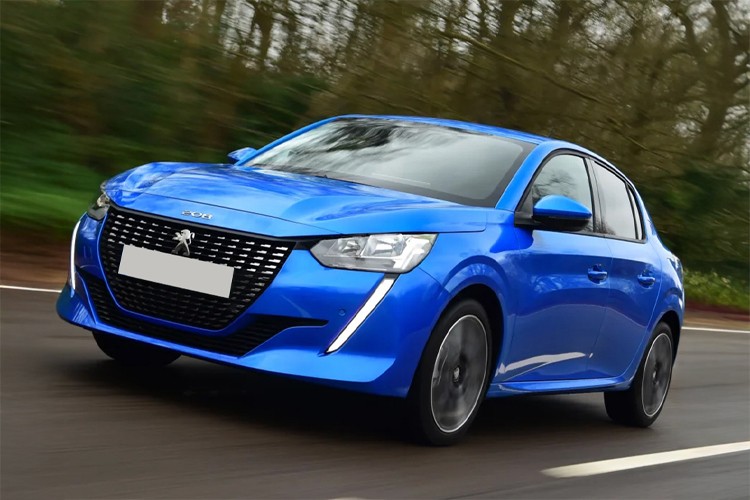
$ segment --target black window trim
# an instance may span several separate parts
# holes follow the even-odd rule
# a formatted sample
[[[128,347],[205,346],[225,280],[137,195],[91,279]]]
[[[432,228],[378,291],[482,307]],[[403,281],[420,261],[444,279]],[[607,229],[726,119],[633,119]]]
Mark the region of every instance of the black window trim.
[[[639,210],[638,209],[633,190],[627,189],[631,205],[631,212],[632,212],[635,225],[636,238],[640,240],[643,239],[644,234],[642,230],[642,222],[640,217],[638,214]]]
[[[597,176],[595,167],[598,166],[608,171],[613,174],[625,184],[631,208],[631,212],[637,210],[637,217],[640,221],[641,233],[641,237],[636,239],[617,236],[605,233],[601,229],[599,225],[599,235],[604,238],[643,244],[647,243],[648,237],[646,233],[643,215],[635,189],[631,182],[621,174],[605,163],[595,158],[587,156],[587,159],[591,167],[590,169],[595,179]],[[603,210],[601,207],[600,193],[598,187],[598,179],[597,186],[596,198],[599,205],[599,211],[603,216]],[[636,235],[638,232],[635,222],[635,213],[634,216],[634,224],[636,231]]]
[[[548,162],[558,155],[575,156],[582,159],[589,181],[589,187],[592,198],[592,215],[594,231],[589,231],[584,229],[575,231],[548,229],[542,230],[585,236],[601,237],[602,233],[597,231],[599,224],[599,219],[598,192],[597,187],[588,155],[576,150],[568,149],[559,149],[553,151],[547,155],[537,168],[532,178],[528,183],[514,211],[514,224],[517,226],[526,227],[533,230],[538,229],[532,219],[532,214],[523,211],[522,207],[529,195],[532,187],[537,178]]]

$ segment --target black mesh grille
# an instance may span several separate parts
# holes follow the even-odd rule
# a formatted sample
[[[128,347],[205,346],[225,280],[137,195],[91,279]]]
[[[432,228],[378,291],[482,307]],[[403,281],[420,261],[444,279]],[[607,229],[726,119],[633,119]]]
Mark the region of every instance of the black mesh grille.
[[[307,319],[267,315],[255,315],[255,321],[248,326],[228,335],[208,335],[192,333],[177,329],[142,321],[123,314],[113,301],[103,281],[85,272],[83,276],[97,315],[100,321],[109,325],[146,336],[186,346],[221,354],[240,357],[283,330],[295,326],[320,326],[328,323],[323,320]]]
[[[256,300],[275,277],[293,249],[295,242],[265,239],[203,225],[151,216],[113,206],[109,210],[100,240],[100,254],[106,279],[118,303],[125,309],[148,316],[206,329],[218,330],[223,329]],[[195,234],[190,245],[190,258],[231,266],[235,268],[230,297],[224,298],[151,282],[118,274],[124,244],[169,253],[175,248],[174,235],[186,228]]]

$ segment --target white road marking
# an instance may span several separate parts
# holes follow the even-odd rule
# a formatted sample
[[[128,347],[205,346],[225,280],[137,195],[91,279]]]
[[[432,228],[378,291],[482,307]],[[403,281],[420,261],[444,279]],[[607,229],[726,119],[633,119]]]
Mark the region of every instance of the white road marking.
[[[715,456],[746,451],[750,451],[750,441],[740,442],[670,451],[615,459],[592,462],[553,468],[542,470],[543,474],[557,478],[568,478],[589,476],[677,462]]]
[[[5,285],[0,285],[0,289],[8,289],[17,290],[30,291],[50,293],[60,293],[61,289],[49,289],[37,288],[17,286]]]
[[[741,333],[750,334],[750,330],[726,329],[705,327],[693,326],[683,326],[682,330],[702,331],[732,333]],[[18,286],[6,285],[0,285],[0,289],[6,289],[52,293],[59,293],[61,289],[49,289]]]
[[[715,328],[692,326],[685,326],[681,329],[685,330],[700,331],[718,332],[729,333],[741,333],[750,334],[750,330],[726,329]]]

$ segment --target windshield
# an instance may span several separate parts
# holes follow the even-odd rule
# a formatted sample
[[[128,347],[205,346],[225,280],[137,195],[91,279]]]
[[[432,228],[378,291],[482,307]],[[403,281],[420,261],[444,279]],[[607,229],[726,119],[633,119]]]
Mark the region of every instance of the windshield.
[[[255,157],[245,165],[348,181],[391,189],[469,205],[494,207],[510,179],[533,145],[528,143],[471,131],[430,124],[386,119],[353,118],[334,120],[292,138]]]

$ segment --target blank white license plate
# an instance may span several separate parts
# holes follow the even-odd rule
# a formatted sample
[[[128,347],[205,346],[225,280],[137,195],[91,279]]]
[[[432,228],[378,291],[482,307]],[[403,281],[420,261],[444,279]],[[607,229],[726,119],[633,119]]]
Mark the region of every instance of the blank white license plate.
[[[212,263],[148,249],[141,248],[130,245],[124,245],[119,268],[119,274],[157,283],[226,298],[229,297],[233,278],[234,268],[229,266]]]

